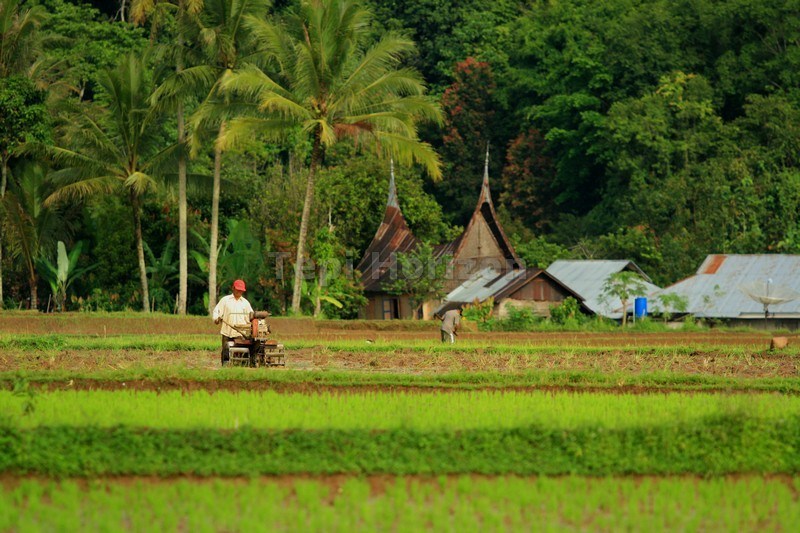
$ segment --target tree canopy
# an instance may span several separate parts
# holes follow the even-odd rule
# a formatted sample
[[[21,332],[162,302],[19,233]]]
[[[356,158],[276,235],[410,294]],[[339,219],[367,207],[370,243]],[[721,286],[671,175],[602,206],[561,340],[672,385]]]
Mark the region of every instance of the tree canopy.
[[[186,310],[203,314],[235,264],[252,264],[249,295],[275,313],[299,306],[304,288],[291,274],[293,267],[325,251],[357,263],[380,223],[386,200],[389,156],[396,160],[399,203],[412,230],[420,239],[437,245],[454,238],[478,199],[487,144],[492,197],[507,232],[522,256],[539,267],[559,258],[629,259],[661,286],[690,275],[709,253],[800,253],[800,20],[791,0],[633,0],[533,2],[518,0],[325,0],[165,2],[85,2],[78,0],[0,0],[0,151],[3,173],[0,196],[13,186],[13,199],[30,164],[47,176],[48,195],[34,195],[34,204],[115,183],[126,195],[74,195],[71,224],[43,240],[44,259],[56,265],[57,242],[80,252],[76,269],[94,266],[73,283],[66,309],[143,309],[147,282],[157,284],[163,309],[173,309],[176,295],[186,294]],[[31,306],[31,279],[44,295],[51,287],[20,261],[15,237],[4,231],[0,245],[0,296],[7,304]],[[323,295],[344,303],[342,310],[320,297],[311,311],[353,317],[360,298],[343,282]],[[116,94],[108,75],[126,70],[142,80],[142,90]],[[309,267],[305,292],[319,285],[321,270]],[[258,261],[229,239],[260,252]],[[146,14],[148,25],[132,26],[132,17]],[[226,255],[218,271],[214,254]],[[186,125],[174,109],[185,108]]]

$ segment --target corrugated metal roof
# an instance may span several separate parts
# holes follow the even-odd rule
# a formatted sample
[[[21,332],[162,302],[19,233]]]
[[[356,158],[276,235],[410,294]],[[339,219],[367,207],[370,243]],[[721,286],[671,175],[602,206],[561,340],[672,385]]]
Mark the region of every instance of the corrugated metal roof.
[[[625,270],[636,272],[642,276],[645,281],[647,295],[661,288],[651,283],[649,277],[637,266],[632,261],[624,260],[557,260],[547,268],[547,272],[559,280],[570,289],[584,297],[584,304],[596,314],[615,319],[621,318],[621,311],[622,303],[619,299],[611,298],[606,301],[602,296],[603,288],[609,276]],[[628,309],[632,308],[634,302],[630,301]]]
[[[472,303],[477,299],[480,303],[493,296],[496,302],[517,291],[527,283],[541,276],[551,279],[556,284],[564,288],[566,292],[574,297],[580,303],[584,302],[582,296],[563,284],[545,271],[540,269],[514,269],[504,273],[488,266],[476,273],[463,283],[451,291],[445,298],[436,312],[440,314],[450,309],[466,304]]]
[[[517,269],[511,270],[504,274],[490,267],[487,267],[476,273],[463,283],[451,291],[444,299],[443,306],[448,303],[459,304],[471,303],[476,300],[482,302],[497,293],[520,276],[524,276],[526,271]]]
[[[763,305],[747,296],[739,287],[751,282],[765,282],[771,279],[774,287],[784,286],[800,291],[800,255],[758,254],[751,255],[725,254],[713,254],[708,256],[698,270],[696,275],[653,293],[649,297],[649,308],[655,311],[661,311],[656,297],[662,294],[676,294],[685,298],[688,303],[687,312],[699,317],[716,318],[763,318],[764,312]],[[769,312],[777,317],[800,317],[800,299],[789,302],[770,305]],[[666,309],[674,313],[677,309]]]

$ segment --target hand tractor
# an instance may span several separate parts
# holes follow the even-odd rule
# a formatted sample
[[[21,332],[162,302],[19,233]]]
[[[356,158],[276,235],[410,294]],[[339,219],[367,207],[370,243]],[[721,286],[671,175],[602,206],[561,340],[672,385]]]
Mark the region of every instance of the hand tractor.
[[[270,338],[271,330],[267,319],[271,314],[265,310],[259,312],[249,313],[248,320],[249,324],[236,326],[228,325],[240,333],[243,337],[238,337],[229,342],[229,365],[233,366],[264,367],[285,366],[285,346]]]

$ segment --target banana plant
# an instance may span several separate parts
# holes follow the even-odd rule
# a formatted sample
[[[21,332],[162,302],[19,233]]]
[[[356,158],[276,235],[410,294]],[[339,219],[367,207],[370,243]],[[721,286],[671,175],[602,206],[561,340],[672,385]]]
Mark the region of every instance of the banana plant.
[[[265,267],[259,240],[253,233],[248,222],[229,219],[227,223],[227,236],[218,248],[218,259],[217,278],[219,282],[218,287],[228,287],[235,279],[252,276],[263,271]],[[193,232],[194,240],[203,250],[192,250],[190,255],[194,258],[201,272],[207,275],[209,271],[209,244],[207,240],[197,233]],[[205,283],[208,279],[199,281]]]
[[[314,317],[319,317],[321,310],[319,303],[324,301],[339,309],[343,308],[343,303],[339,300],[329,295],[324,293],[325,290],[320,283],[315,281],[310,283],[306,280],[302,280],[302,296],[316,306],[315,307]]]
[[[173,312],[172,305],[174,299],[170,290],[174,285],[179,273],[178,260],[174,253],[176,242],[173,237],[167,241],[160,257],[156,257],[152,250],[147,243],[143,243],[149,264],[146,269],[149,275],[151,312],[156,311]]]
[[[64,241],[58,241],[56,262],[55,266],[44,256],[36,262],[42,277],[49,283],[55,302],[56,309],[64,312],[66,305],[67,293],[73,282],[84,274],[96,267],[95,265],[78,269],[77,265],[82,249],[83,243],[79,241],[68,254]]]

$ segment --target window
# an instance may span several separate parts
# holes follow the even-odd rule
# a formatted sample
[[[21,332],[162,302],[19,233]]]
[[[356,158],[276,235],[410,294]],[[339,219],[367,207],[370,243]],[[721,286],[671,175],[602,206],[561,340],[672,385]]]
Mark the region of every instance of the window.
[[[383,300],[383,319],[388,320],[395,319],[399,319],[399,300],[396,298],[388,298]]]

